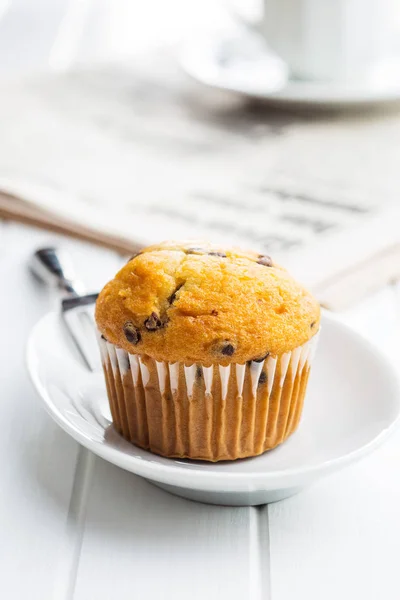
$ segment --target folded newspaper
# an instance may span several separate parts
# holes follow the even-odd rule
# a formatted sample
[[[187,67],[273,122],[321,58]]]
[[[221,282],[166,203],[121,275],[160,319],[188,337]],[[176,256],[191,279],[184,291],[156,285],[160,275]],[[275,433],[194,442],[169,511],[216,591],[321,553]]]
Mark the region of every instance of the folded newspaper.
[[[400,174],[399,169],[400,115],[393,110],[372,114],[297,113],[277,110],[199,86],[188,80],[167,57],[147,64],[102,67],[43,76],[3,86],[0,93],[0,216],[17,219],[75,235],[129,253],[143,245],[163,239],[205,239],[256,249],[287,265],[296,276],[313,289],[323,304],[339,309],[400,275]]]

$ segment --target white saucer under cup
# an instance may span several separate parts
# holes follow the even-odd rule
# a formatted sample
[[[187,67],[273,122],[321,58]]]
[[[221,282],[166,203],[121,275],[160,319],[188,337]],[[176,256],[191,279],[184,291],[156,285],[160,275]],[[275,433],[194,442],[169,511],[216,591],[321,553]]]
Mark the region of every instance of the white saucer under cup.
[[[141,449],[124,440],[113,428],[102,372],[89,373],[72,350],[58,314],[50,313],[37,324],[30,335],[27,348],[27,364],[31,378],[45,408],[56,422],[72,437],[105,460],[145,478],[152,483],[174,494],[197,501],[228,505],[258,505],[287,498],[319,479],[365,456],[385,440],[398,422],[400,413],[400,389],[396,373],[376,348],[372,346],[359,335],[327,313],[323,315],[320,339],[305,400],[304,412],[297,432],[279,447],[258,457],[229,462],[211,463],[164,458]]]
[[[392,0],[260,0],[262,17],[255,23],[250,23],[236,11],[234,21],[227,16],[228,26],[216,31],[210,23],[210,33],[204,32],[188,41],[181,52],[181,63],[188,74],[207,85],[274,102],[331,106],[376,103],[400,99],[400,6]],[[222,53],[224,61],[219,60]],[[231,5],[227,0],[225,6]]]

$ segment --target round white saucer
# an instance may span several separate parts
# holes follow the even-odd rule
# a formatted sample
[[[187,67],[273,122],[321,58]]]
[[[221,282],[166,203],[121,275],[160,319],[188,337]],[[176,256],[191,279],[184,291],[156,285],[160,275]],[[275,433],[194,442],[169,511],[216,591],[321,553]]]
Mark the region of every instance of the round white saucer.
[[[372,71],[368,80],[347,82],[318,82],[290,79],[286,65],[269,50],[263,39],[251,29],[235,24],[219,29],[210,31],[186,42],[182,49],[180,60],[184,71],[198,81],[206,85],[223,90],[228,90],[246,96],[280,104],[294,104],[330,106],[344,106],[364,104],[373,104],[400,100],[400,59],[396,57]]]
[[[210,463],[163,458],[136,447],[122,439],[112,427],[102,373],[89,373],[73,354],[69,340],[63,329],[58,314],[50,313],[35,326],[28,341],[27,362],[29,373],[47,411],[67,433],[96,454],[120,467],[137,474],[172,493],[203,502],[234,505],[253,505],[279,500],[291,495],[320,478],[360,458],[378,446],[389,434],[399,419],[400,409],[399,384],[395,373],[378,351],[356,333],[327,314],[323,316],[322,330],[305,404],[304,414],[298,431],[281,446],[256,458],[214,464]]]

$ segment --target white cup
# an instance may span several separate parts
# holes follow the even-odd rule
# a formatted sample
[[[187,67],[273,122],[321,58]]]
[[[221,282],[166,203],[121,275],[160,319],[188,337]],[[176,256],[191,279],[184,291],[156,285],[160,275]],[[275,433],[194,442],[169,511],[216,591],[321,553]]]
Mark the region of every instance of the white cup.
[[[380,69],[385,69],[385,63],[392,57],[400,10],[400,0],[260,0],[262,4],[262,16],[256,28],[263,36],[271,49],[287,63],[293,76],[300,79],[327,81],[360,81],[375,76]]]

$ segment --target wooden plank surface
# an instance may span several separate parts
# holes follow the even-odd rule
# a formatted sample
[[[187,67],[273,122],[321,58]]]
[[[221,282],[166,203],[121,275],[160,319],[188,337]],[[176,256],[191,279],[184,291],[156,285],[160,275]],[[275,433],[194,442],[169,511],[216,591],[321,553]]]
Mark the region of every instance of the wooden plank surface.
[[[31,253],[37,246],[60,242],[59,237],[19,225],[0,222],[0,308],[3,343],[0,348],[1,386],[0,418],[3,425],[3,434],[0,438],[0,529],[2,541],[0,545],[0,559],[2,578],[2,589],[10,600],[19,600],[25,597],[34,600],[69,598],[68,591],[75,560],[79,555],[79,525],[84,509],[80,504],[85,491],[86,457],[80,453],[78,444],[57,427],[45,412],[29,380],[25,365],[25,347],[28,334],[37,320],[49,310],[51,303],[48,291],[36,282],[28,271],[27,262]],[[102,281],[113,273],[119,260],[111,252],[98,253],[97,249],[77,244],[69,240],[61,240],[64,246],[71,249],[90,289],[97,289]],[[92,261],[94,253],[98,261]],[[78,454],[82,459],[77,464]]]
[[[0,306],[2,337],[3,342],[0,347],[1,383],[0,419],[2,424],[2,434],[0,438],[0,530],[1,534],[0,555],[2,589],[5,597],[17,600],[24,598],[41,600],[52,597],[55,574],[57,570],[68,513],[77,455],[78,445],[55,425],[45,412],[38,399],[29,380],[25,365],[25,346],[28,333],[39,317],[48,310],[48,294],[35,283],[27,271],[26,259],[40,236],[25,228],[9,224],[1,224],[0,235]]]
[[[265,594],[259,595],[263,588],[267,594],[268,581],[259,579],[257,554],[263,552],[258,535],[260,519],[264,512],[254,508],[233,508],[203,505],[175,497],[143,480],[98,459],[95,466],[89,500],[75,594],[75,600],[86,600],[92,594],[98,600],[110,600],[114,597],[187,600],[229,598],[233,600],[247,598],[269,598]]]

